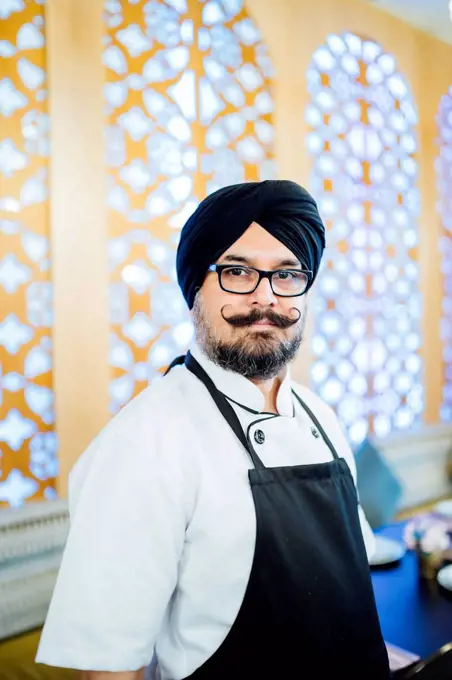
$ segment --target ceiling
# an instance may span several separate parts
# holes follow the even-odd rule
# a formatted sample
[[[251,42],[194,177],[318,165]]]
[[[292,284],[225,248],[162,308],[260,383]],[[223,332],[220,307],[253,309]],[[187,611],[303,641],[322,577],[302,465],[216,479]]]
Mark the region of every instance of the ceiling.
[[[366,1],[381,9],[388,12],[410,24],[446,42],[452,44],[452,22],[449,15],[448,4],[448,0],[368,0]]]

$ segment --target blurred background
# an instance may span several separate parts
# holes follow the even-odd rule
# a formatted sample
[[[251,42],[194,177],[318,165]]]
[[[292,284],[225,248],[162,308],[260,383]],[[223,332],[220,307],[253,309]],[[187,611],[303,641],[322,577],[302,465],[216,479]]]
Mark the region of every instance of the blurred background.
[[[40,623],[67,529],[66,504],[67,476],[76,459],[105,423],[189,346],[193,330],[175,279],[174,257],[181,226],[206,194],[234,182],[272,178],[294,179],[312,191],[329,232],[322,270],[311,294],[309,323],[303,348],[293,370],[295,378],[308,385],[334,408],[355,451],[368,455],[369,444],[392,485],[381,487],[386,506],[380,519],[413,512],[451,495],[452,405],[452,27],[446,0],[11,0],[0,0],[0,562],[0,598],[5,604],[0,632],[5,638]],[[37,580],[25,608],[17,606],[32,572]]]

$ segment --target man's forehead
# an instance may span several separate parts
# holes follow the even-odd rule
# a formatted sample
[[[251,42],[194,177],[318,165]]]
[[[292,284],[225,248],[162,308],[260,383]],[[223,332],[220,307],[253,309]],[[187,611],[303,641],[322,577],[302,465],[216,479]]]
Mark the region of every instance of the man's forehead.
[[[253,222],[250,226],[222,255],[219,259],[223,259],[232,254],[236,254],[244,257],[255,258],[263,257],[282,260],[285,259],[293,261],[294,264],[299,262],[294,253],[288,248],[257,223]]]

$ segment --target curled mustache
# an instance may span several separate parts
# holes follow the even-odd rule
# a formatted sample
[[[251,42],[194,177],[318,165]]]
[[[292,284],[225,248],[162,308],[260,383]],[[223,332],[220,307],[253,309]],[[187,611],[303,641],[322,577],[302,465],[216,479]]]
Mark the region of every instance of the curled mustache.
[[[235,327],[245,327],[264,320],[269,322],[282,329],[288,328],[296,324],[301,319],[301,312],[296,308],[292,308],[299,313],[296,319],[278,314],[270,309],[268,310],[263,310],[256,308],[252,309],[248,315],[234,315],[227,318],[224,314],[224,306],[221,310],[221,315],[226,322]]]

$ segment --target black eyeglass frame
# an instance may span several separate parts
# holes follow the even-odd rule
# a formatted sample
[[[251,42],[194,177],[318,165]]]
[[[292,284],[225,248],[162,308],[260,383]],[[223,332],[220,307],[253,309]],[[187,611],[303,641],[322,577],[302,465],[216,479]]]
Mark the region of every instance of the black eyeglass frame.
[[[208,272],[217,272],[219,284],[223,291],[233,294],[242,295],[248,295],[253,293],[258,287],[263,279],[265,278],[269,280],[270,286],[274,295],[285,298],[296,297],[300,297],[306,293],[312,281],[313,273],[311,270],[305,270],[285,268],[274,270],[262,270],[240,264],[213,264],[208,267]],[[255,286],[252,290],[244,292],[233,291],[225,288],[222,282],[222,272],[226,269],[230,269],[233,268],[238,268],[257,272],[259,277]],[[306,287],[301,293],[286,295],[276,293],[273,287],[272,276],[281,272],[298,273],[306,274],[308,279]]]

